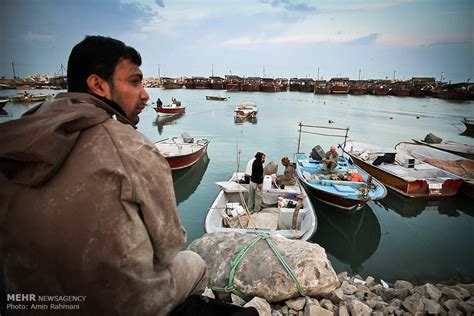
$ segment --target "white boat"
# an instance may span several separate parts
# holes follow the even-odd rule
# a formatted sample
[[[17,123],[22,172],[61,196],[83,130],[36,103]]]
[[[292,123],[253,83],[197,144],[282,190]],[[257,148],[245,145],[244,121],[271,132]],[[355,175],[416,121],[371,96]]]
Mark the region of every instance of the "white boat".
[[[244,101],[239,104],[234,110],[235,117],[238,118],[246,119],[250,118],[254,118],[256,117],[258,112],[258,108],[255,102],[253,101]]]
[[[413,143],[401,142],[395,146],[395,149],[406,152],[410,155],[419,160],[461,177],[463,181],[461,188],[461,193],[474,198],[474,160],[465,158],[464,157],[434,148]]]
[[[287,186],[283,189],[268,188],[268,176],[264,181],[262,211],[250,214],[245,210],[248,193],[248,184],[241,184],[238,180],[244,178],[244,173],[234,173],[228,181],[215,182],[221,189],[209,210],[205,220],[205,229],[207,233],[218,232],[235,232],[243,234],[257,234],[263,231],[273,235],[280,235],[290,239],[308,240],[317,230],[317,218],[314,209],[304,188],[298,181],[294,186]]]
[[[191,166],[204,156],[207,152],[209,141],[210,140],[204,139],[195,140],[186,133],[182,133],[181,137],[173,137],[162,140],[155,143],[156,147],[159,151],[167,160],[171,170],[176,170],[186,168]]]

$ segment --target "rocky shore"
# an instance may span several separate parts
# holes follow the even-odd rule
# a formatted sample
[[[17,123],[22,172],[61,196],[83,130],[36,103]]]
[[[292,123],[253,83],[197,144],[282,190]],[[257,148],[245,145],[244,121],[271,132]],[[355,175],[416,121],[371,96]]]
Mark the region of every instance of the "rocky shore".
[[[202,256],[208,266],[209,276],[209,286],[204,295],[212,298],[217,297],[245,307],[255,307],[261,316],[269,316],[296,315],[300,316],[333,315],[347,316],[356,315],[474,315],[474,283],[449,285],[443,284],[429,284],[415,285],[407,281],[400,280],[391,285],[381,280],[378,284],[373,277],[350,276],[345,272],[336,274],[323,248],[316,244],[274,237],[270,240],[280,253],[276,256],[267,244],[267,240],[262,239],[252,245],[241,259],[236,260],[244,245],[248,245],[256,237],[234,233],[216,233],[205,235],[191,244],[189,248]],[[298,281],[292,280],[277,257],[283,257]],[[234,289],[239,289],[235,294],[228,290]],[[248,297],[247,302],[240,297]]]
[[[314,297],[300,297],[275,304],[271,304],[261,297],[254,297],[251,301],[246,302],[236,295],[231,294],[231,301],[235,304],[246,307],[255,307],[261,316],[285,316],[289,315],[302,316],[326,316],[337,315],[341,316],[360,315],[474,315],[474,284],[459,284],[451,286],[440,284],[435,285],[428,283],[416,286],[407,281],[397,281],[393,284],[379,284],[370,276],[364,280],[358,276],[350,277],[344,272],[338,275],[339,285],[335,290],[326,295]],[[207,289],[204,295],[215,298],[213,290]]]

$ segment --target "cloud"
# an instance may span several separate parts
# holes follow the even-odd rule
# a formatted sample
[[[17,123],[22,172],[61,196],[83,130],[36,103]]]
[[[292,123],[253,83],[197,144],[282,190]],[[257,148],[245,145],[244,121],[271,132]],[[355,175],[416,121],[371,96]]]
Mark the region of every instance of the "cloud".
[[[54,39],[53,38],[52,34],[47,33],[33,32],[29,31],[23,36],[25,40],[32,41],[48,41],[52,39]]]
[[[345,3],[344,5],[336,4],[331,4],[325,7],[321,7],[320,10],[323,13],[331,13],[353,11],[359,11],[376,10],[389,8],[396,7],[411,3],[416,0],[386,0],[384,1],[369,2],[351,3]]]
[[[163,8],[165,7],[164,2],[164,0],[155,0],[155,2],[159,7]]]
[[[379,36],[379,34],[377,33],[371,33],[371,34],[354,39],[348,42],[347,43],[347,44],[356,45],[369,45],[374,44]]]
[[[291,0],[261,0],[262,3],[266,3],[271,5],[271,6],[276,8],[281,7],[288,11],[301,12],[305,13],[312,12],[316,10],[316,8],[306,5],[308,4],[302,3],[293,3],[289,1]]]

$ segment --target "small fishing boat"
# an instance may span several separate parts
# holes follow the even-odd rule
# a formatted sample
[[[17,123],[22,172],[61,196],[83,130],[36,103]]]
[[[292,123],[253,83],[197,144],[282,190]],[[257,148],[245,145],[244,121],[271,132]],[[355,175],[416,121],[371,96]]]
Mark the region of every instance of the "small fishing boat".
[[[407,153],[415,158],[446,171],[461,177],[463,181],[460,192],[470,197],[474,198],[474,160],[466,158],[440,150],[430,147],[413,143],[401,142],[395,146],[395,149],[403,151]]]
[[[463,119],[461,122],[465,125],[466,129],[463,133],[464,135],[473,136],[474,136],[474,119],[463,118]]]
[[[50,96],[47,94],[35,94],[25,93],[21,93],[14,96],[10,97],[10,102],[39,102],[44,101]]]
[[[384,148],[376,145],[353,141],[348,141],[343,148],[344,152],[350,156],[354,163],[379,180],[391,189],[405,196],[413,198],[435,198],[455,195],[459,190],[462,183],[462,179],[454,174],[447,172],[429,164],[422,162],[406,153],[394,149]]]
[[[7,104],[9,100],[7,99],[0,99],[0,109],[3,109],[6,104]]]
[[[255,118],[256,117],[258,112],[258,108],[255,102],[253,101],[244,101],[239,104],[234,110],[235,117],[243,119]]]
[[[155,143],[156,147],[159,151],[166,159],[172,170],[176,170],[186,168],[191,166],[204,156],[207,152],[209,141],[210,140],[204,139],[195,140],[186,133],[182,133],[181,137],[174,137],[165,139]]]
[[[314,209],[304,188],[297,180],[295,186],[286,186],[282,189],[272,187],[265,189],[265,184],[263,190],[263,207],[261,211],[250,214],[246,209],[246,203],[248,195],[248,184],[239,183],[244,177],[244,173],[234,173],[228,181],[215,183],[221,188],[210,208],[205,219],[205,229],[207,233],[218,232],[235,232],[243,234],[257,234],[263,231],[273,235],[279,235],[291,239],[309,240],[316,231],[317,227],[317,218]]]
[[[362,208],[369,200],[378,200],[384,198],[387,192],[385,186],[381,183],[373,178],[363,170],[354,165],[346,158],[342,156],[338,156],[338,163],[332,174],[323,174],[323,160],[315,160],[309,155],[302,153],[295,154],[297,176],[306,187],[316,198],[325,203],[343,210],[351,214]],[[355,172],[362,177],[361,182],[350,181],[346,179],[353,177]]]
[[[437,137],[431,133],[429,133],[424,140],[419,140],[413,139],[414,142],[420,144],[444,151],[464,157],[470,159],[474,159],[474,146],[460,143],[452,141],[443,141],[441,138]]]
[[[181,105],[181,101],[175,101],[170,104],[154,107],[154,109],[158,114],[159,115],[173,115],[181,113],[185,113],[185,111],[186,107]]]
[[[222,101],[227,101],[228,98],[227,97],[217,96],[206,96],[206,100]]]

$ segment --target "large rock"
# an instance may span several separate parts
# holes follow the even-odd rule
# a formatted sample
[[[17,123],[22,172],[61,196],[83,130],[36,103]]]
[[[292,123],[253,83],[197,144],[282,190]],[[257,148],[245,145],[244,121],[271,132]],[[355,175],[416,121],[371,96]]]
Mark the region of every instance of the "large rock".
[[[258,312],[259,316],[271,316],[271,307],[266,300],[263,299],[259,297],[254,297],[251,301],[244,305],[245,308],[252,307],[256,308]]]
[[[235,272],[234,283],[235,288],[242,293],[250,297],[257,296],[264,298],[269,302],[279,302],[300,296],[297,287],[265,240],[259,240],[244,256]],[[338,283],[338,278],[323,248],[318,245],[300,241],[291,240],[281,237],[272,237],[272,241],[282,256],[293,270],[297,278],[307,295],[312,296],[327,294],[334,290]],[[228,285],[229,279],[230,263],[243,247],[257,236],[253,235],[244,235],[236,233],[211,233],[204,236],[192,242],[189,248],[201,255],[208,267],[210,287],[223,287]]]
[[[415,287],[414,292],[418,293],[424,296],[429,299],[432,299],[436,302],[438,302],[442,295],[442,292],[437,287],[432,284],[428,283],[425,284],[421,286]]]

